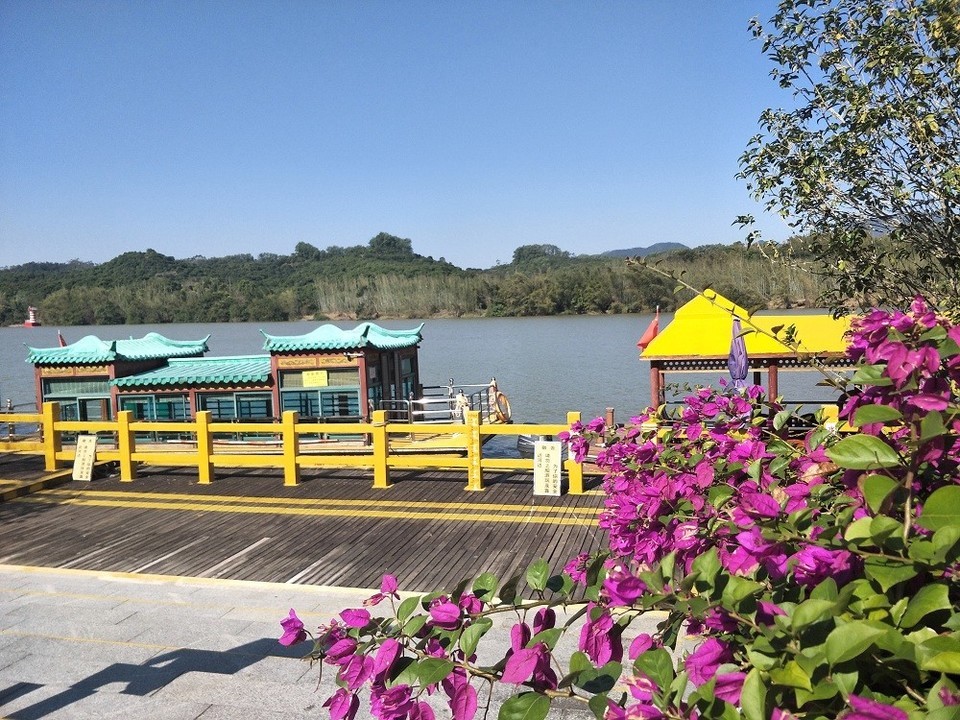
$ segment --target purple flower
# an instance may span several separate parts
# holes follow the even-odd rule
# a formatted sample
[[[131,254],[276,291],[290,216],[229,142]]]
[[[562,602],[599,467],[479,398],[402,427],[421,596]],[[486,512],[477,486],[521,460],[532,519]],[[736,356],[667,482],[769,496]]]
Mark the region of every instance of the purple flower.
[[[354,628],[364,628],[370,621],[371,617],[369,611],[362,609],[345,609],[339,614],[346,626]]]
[[[656,642],[652,636],[646,633],[641,633],[634,638],[630,645],[628,652],[629,659],[634,660],[642,654],[655,646],[659,647],[659,643]]]
[[[374,659],[368,656],[356,654],[346,658],[344,662],[340,663],[341,667],[339,675],[340,679],[346,684],[348,690],[354,691],[360,688],[365,682],[373,677],[375,663]]]
[[[813,587],[817,585],[828,577],[833,577],[839,586],[846,584],[853,578],[859,566],[857,558],[848,551],[844,550],[831,550],[814,545],[808,545],[792,556],[794,562],[793,573],[797,582],[808,587]]]
[[[537,643],[533,648],[522,648],[513,652],[507,660],[501,679],[504,683],[520,684],[530,679],[533,674],[535,668],[545,653],[546,646],[542,643]]]
[[[603,592],[612,606],[631,606],[646,590],[646,585],[643,581],[636,577],[621,565],[617,565],[610,569],[603,583]]]
[[[359,707],[359,699],[356,694],[350,692],[343,688],[339,688],[334,694],[323,703],[323,707],[329,708],[330,720],[353,720]]]
[[[684,661],[684,666],[695,686],[699,687],[709,681],[716,673],[720,665],[733,659],[733,654],[728,645],[714,638],[708,638],[699,645]]]
[[[734,705],[739,704],[742,688],[747,674],[740,672],[733,672],[717,675],[716,677],[714,693],[717,698]]]
[[[375,675],[379,675],[388,671],[400,655],[402,651],[400,644],[392,638],[386,638],[378,649],[374,659],[373,671]]]
[[[395,599],[399,599],[398,588],[398,583],[396,577],[386,573],[382,578],[380,592],[375,594],[363,602],[363,605],[368,606],[376,605],[383,601],[386,597],[391,597]]]
[[[575,583],[585,584],[586,580],[586,575],[589,559],[588,553],[581,553],[568,561],[564,568],[564,572],[568,574]]]
[[[280,644],[286,646],[290,646],[300,642],[307,638],[307,633],[302,622],[291,607],[288,617],[280,621],[280,623],[284,631],[282,635],[279,639]]]
[[[586,621],[582,628],[578,646],[598,667],[612,660],[619,661],[622,657],[622,646],[620,640],[621,627],[615,625],[613,619],[607,610],[603,610],[597,618],[593,620],[595,605],[590,603]]]
[[[844,720],[908,720],[907,713],[896,707],[851,694],[847,699],[851,709],[839,716]]]
[[[436,626],[446,630],[453,630],[460,626],[461,614],[461,608],[457,605],[452,603],[444,596],[433,601],[430,606],[429,611],[433,624]]]
[[[414,705],[411,695],[411,687],[406,684],[400,684],[389,688],[375,688],[371,693],[371,714],[380,720],[398,720],[405,718]]]
[[[626,683],[630,689],[631,694],[634,698],[643,702],[649,702],[653,700],[654,696],[660,689],[656,682],[643,673],[638,673],[632,677],[626,679]]]
[[[354,639],[345,637],[337,640],[327,648],[324,654],[324,660],[331,664],[345,664],[354,654],[357,647],[357,643]]]
[[[556,619],[556,613],[551,607],[543,607],[535,615],[533,623],[533,634],[535,635],[555,627]]]
[[[414,705],[409,714],[409,720],[435,720],[435,714],[432,708],[428,703],[421,701],[417,701]]]
[[[442,681],[443,688],[448,697],[448,703],[454,720],[472,720],[476,713],[478,705],[476,690],[470,684],[464,668],[457,668]]]

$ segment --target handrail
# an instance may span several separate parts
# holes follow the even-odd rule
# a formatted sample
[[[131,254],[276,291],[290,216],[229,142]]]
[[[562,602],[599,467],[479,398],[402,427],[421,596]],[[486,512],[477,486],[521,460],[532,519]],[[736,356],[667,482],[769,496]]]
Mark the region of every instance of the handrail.
[[[482,412],[468,409],[464,423],[441,422],[428,424],[390,421],[386,410],[374,411],[372,423],[301,422],[296,411],[284,412],[280,422],[226,422],[213,420],[209,411],[198,411],[194,420],[162,421],[133,419],[131,411],[120,411],[116,419],[108,421],[61,420],[59,403],[49,402],[39,414],[24,413],[12,416],[25,423],[36,423],[42,427],[42,442],[0,442],[0,450],[43,454],[47,471],[58,470],[75,459],[75,450],[64,444],[64,434],[85,433],[108,434],[113,438],[97,451],[100,459],[118,462],[121,482],[134,481],[139,465],[196,466],[200,484],[212,483],[217,467],[270,467],[283,469],[284,485],[297,485],[302,467],[346,467],[372,470],[375,488],[389,488],[392,469],[466,469],[468,490],[483,490],[485,471],[534,471],[534,460],[526,458],[485,458],[482,452],[484,435],[556,435],[580,420],[580,412],[568,412],[566,423],[498,425],[485,423]],[[582,494],[584,467],[570,457],[561,464],[567,475],[569,494]],[[214,435],[245,433],[274,436],[274,440],[233,445],[217,442]],[[175,446],[142,440],[136,436],[146,433],[182,434],[191,438]],[[306,436],[355,436],[360,440],[331,442],[326,448],[312,446]]]

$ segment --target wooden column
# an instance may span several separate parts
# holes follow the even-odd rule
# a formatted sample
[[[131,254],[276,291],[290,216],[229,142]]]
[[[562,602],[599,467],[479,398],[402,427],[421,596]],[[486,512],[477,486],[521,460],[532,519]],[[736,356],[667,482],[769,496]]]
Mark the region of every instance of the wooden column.
[[[768,367],[768,400],[773,400],[777,398],[779,394],[778,375],[778,365],[774,360]]]

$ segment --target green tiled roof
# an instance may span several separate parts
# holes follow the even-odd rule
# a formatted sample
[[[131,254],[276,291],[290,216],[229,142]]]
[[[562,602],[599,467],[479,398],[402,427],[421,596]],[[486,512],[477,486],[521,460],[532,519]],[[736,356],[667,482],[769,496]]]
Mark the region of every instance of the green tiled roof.
[[[420,343],[423,324],[411,330],[388,330],[368,321],[352,329],[342,329],[330,324],[323,325],[304,335],[296,336],[272,336],[260,330],[266,339],[264,349],[271,352],[322,351],[354,350],[370,348],[385,350],[392,350],[416,346]]]
[[[269,355],[173,359],[164,367],[135,375],[118,378],[110,382],[118,387],[132,388],[202,386],[221,384],[237,385],[242,384],[266,384],[271,375],[271,364]]]
[[[93,335],[85,336],[76,342],[64,347],[44,348],[34,348],[27,346],[30,351],[26,361],[36,365],[69,365],[113,362],[117,360],[126,360],[131,361],[199,356],[208,350],[206,343],[210,336],[194,341],[181,341],[169,339],[155,332],[151,332],[138,339],[104,341]]]

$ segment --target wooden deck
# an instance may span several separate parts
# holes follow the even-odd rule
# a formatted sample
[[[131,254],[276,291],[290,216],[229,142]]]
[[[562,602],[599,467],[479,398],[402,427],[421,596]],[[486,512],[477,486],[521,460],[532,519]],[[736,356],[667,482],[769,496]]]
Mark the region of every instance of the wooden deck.
[[[133,483],[121,483],[115,476],[88,483],[71,481],[0,502],[0,563],[64,568],[357,587],[377,587],[384,572],[397,575],[403,590],[425,591],[450,588],[460,580],[490,570],[503,580],[542,556],[557,571],[572,555],[601,548],[606,540],[596,521],[603,499],[599,488],[579,496],[533,497],[530,474],[492,476],[484,492],[465,492],[465,473],[395,471],[391,489],[372,490],[370,473],[335,470],[304,469],[299,487],[285,487],[279,470],[223,470],[212,485],[197,485],[195,469],[148,468]],[[18,472],[24,480],[36,458],[7,462],[11,456],[0,454],[0,475]]]

